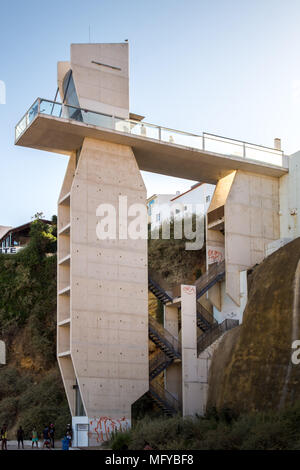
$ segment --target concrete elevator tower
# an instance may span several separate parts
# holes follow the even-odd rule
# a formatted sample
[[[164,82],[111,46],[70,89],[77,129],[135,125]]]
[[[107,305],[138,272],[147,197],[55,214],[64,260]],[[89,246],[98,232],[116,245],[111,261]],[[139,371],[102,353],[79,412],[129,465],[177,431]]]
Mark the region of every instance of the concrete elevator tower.
[[[107,439],[111,431],[131,426],[131,405],[147,391],[161,409],[172,414],[181,413],[186,417],[204,413],[207,399],[209,365],[218,337],[242,319],[247,297],[247,270],[263,260],[270,246],[278,246],[291,236],[299,236],[300,228],[297,217],[299,202],[297,187],[300,152],[289,158],[279,147],[271,148],[206,133],[194,134],[145,122],[142,116],[129,113],[128,44],[71,44],[70,62],[58,62],[58,86],[60,102],[38,97],[15,127],[15,145],[66,155],[69,160],[58,203],[58,268],[57,357],[73,419],[74,443],[83,446],[99,443]],[[166,292],[149,276],[149,288],[164,305],[164,326],[153,318],[148,319],[148,286],[147,241],[142,232],[147,228],[147,214],[140,219],[141,235],[133,237],[130,232],[133,205],[146,209],[146,192],[140,170],[214,184],[216,188],[206,215],[206,270],[194,285],[184,285],[174,294]],[[115,236],[99,236],[99,225],[110,211],[115,222]],[[157,354],[148,359],[148,339],[157,345]],[[164,373],[164,386],[155,379],[160,373]]]
[[[146,190],[131,147],[84,136],[81,146],[71,153],[58,204],[58,322],[57,333],[58,361],[75,426],[89,424],[89,444],[104,439],[107,431],[130,426],[131,405],[148,390],[148,362],[147,241],[125,239],[99,240],[96,233],[97,211],[100,204],[112,204],[119,220],[119,196],[127,196],[128,206],[133,203],[146,203]],[[105,114],[129,118],[128,48],[126,44],[71,44],[71,62],[58,62],[58,84],[61,101],[69,106],[62,111],[63,117],[72,118],[82,112],[82,122],[89,124],[89,114],[78,109],[91,109],[99,113],[99,125],[105,125]]]

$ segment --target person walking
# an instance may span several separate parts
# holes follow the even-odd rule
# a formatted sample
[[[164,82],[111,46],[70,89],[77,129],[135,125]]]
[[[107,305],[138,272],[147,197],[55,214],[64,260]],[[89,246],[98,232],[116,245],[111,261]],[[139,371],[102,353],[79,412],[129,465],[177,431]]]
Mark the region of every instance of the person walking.
[[[69,442],[69,447],[72,447],[72,441],[73,433],[72,428],[70,424],[68,424],[67,427],[66,432],[66,436]]]
[[[2,447],[1,445],[2,450],[7,450],[7,426],[4,424],[1,430],[0,435],[2,443]]]
[[[21,425],[17,431],[17,437],[18,445],[18,449],[20,449],[20,445],[22,445],[22,449],[24,449],[24,429],[23,431],[22,427]]]
[[[35,425],[32,432],[32,448],[34,448],[34,444],[36,443],[36,447],[38,448],[38,435]]]
[[[43,444],[43,448],[48,447],[46,448],[50,449],[50,442],[49,427],[50,426],[46,425],[43,431],[43,438],[44,440]]]
[[[54,438],[55,436],[55,427],[53,423],[51,423],[49,427],[49,433],[52,446],[52,448],[55,448]]]

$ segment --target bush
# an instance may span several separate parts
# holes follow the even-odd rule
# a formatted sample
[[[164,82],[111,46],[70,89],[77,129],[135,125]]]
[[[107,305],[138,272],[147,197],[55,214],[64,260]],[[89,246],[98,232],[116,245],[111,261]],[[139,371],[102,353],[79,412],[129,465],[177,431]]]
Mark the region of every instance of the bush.
[[[5,423],[8,427],[10,427],[14,424],[16,416],[17,416],[18,408],[18,401],[16,398],[12,397],[8,397],[2,400],[1,399],[0,416],[0,427],[4,425]]]
[[[0,406],[2,409],[2,400],[8,396],[12,397],[17,396],[21,393],[29,386],[32,384],[32,380],[30,376],[26,375],[21,375],[18,370],[12,367],[6,367],[0,370]]]
[[[129,447],[131,438],[130,433],[131,432],[126,431],[118,432],[118,431],[113,433],[112,440],[112,450],[127,450]]]
[[[58,370],[53,370],[48,374],[39,382],[28,388],[19,398],[19,410],[22,416],[19,424],[24,428],[26,434],[29,435],[35,425],[40,433],[45,425],[51,422],[55,423],[56,437],[63,437],[67,425],[71,420],[71,418],[62,383]]]
[[[185,418],[180,417],[151,419],[147,417],[137,422],[126,434],[126,444],[130,449],[139,450],[144,448],[145,442],[148,442],[153,449],[166,450],[287,450],[300,449],[300,429],[299,425],[300,409],[300,402],[294,406],[282,411],[271,411],[267,413],[260,412],[245,414],[240,414],[229,408],[218,411],[214,409],[209,410],[205,417]],[[111,446],[120,445],[121,437],[114,435],[110,441]]]
[[[0,369],[0,426],[7,423],[9,431],[17,426],[22,425],[28,439],[35,425],[40,434],[46,423],[54,422],[56,429],[56,437],[60,438],[64,435],[67,424],[71,419],[62,381],[56,363],[56,225],[46,225],[39,220],[35,220],[31,227],[31,239],[27,247],[23,249],[13,256],[0,254],[0,333],[6,344],[8,365]],[[9,433],[10,438],[16,437]],[[57,222],[54,216],[53,223]]]

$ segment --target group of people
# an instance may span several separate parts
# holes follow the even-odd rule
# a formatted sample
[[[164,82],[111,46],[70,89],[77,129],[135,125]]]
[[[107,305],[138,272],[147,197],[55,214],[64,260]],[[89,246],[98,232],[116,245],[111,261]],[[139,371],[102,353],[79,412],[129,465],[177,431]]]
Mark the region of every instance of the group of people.
[[[49,448],[47,449],[55,448],[55,427],[53,423],[49,423],[51,424],[45,426],[42,432],[43,444],[42,448]],[[7,438],[8,440],[7,431],[7,426],[3,425],[0,431],[1,449],[3,450],[7,450]],[[17,431],[16,435],[18,444],[18,449],[24,449],[24,431],[21,425]],[[33,427],[31,438],[32,448],[37,447],[38,449],[39,437],[36,427]],[[72,436],[73,438],[72,428],[69,423],[66,430],[65,437],[68,442],[70,448],[72,444]]]
[[[50,424],[45,426],[42,433],[43,439],[43,448],[47,447],[48,448],[54,448],[55,446],[54,440],[55,434],[55,428],[53,423]],[[24,431],[22,427],[21,425],[17,431],[17,436],[16,434],[18,445],[18,449],[22,448],[23,450],[24,448]],[[38,447],[39,438],[38,433],[36,427],[34,426],[31,435],[31,439],[32,447],[33,449],[36,444],[37,449]]]

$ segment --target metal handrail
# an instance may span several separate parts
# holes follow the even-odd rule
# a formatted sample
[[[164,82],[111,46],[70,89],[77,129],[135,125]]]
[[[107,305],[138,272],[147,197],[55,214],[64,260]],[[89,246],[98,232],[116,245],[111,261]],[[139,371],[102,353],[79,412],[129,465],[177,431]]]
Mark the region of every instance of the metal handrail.
[[[202,352],[219,338],[222,334],[231,329],[239,325],[239,320],[229,319],[225,319],[222,323],[213,325],[211,329],[201,335],[197,339],[197,353],[198,355]]]
[[[214,140],[218,141],[222,139],[226,142],[229,140],[237,143],[242,144],[248,145],[256,147],[260,147],[272,151],[269,153],[281,153],[283,156],[284,154],[283,150],[281,150],[266,146],[259,144],[254,144],[247,141],[242,141],[234,138],[230,138],[223,136],[222,136],[215,134],[204,132],[203,133],[204,137],[206,135],[212,138],[212,140]],[[216,137],[216,139],[213,139],[213,137]]]
[[[148,277],[148,284],[152,285],[153,287],[166,297],[168,301],[172,302],[173,300],[173,298],[158,284],[149,276]]]
[[[18,126],[26,116],[31,109],[32,109],[36,102],[37,102],[41,99],[40,98],[36,98],[38,99],[35,99],[31,106],[28,109],[24,114],[22,117],[17,123],[15,127],[16,129]]]
[[[210,265],[209,269],[199,278],[196,280],[195,284],[197,292],[197,299],[203,295],[213,284],[224,277],[225,273],[225,261],[223,261],[219,263],[215,263],[212,265]]]
[[[152,356],[149,362],[149,370],[150,374],[157,368],[166,364],[166,367],[173,362],[173,359],[172,359],[165,354],[164,352],[160,351],[157,352],[157,353]]]
[[[205,319],[203,320],[209,324],[209,325],[213,325],[217,323],[217,322],[212,314],[202,305],[198,302],[197,303],[197,315],[199,315]]]
[[[167,407],[173,408],[175,412],[180,412],[181,410],[181,402],[178,400],[169,392],[166,389],[159,385],[157,381],[152,381],[149,387],[149,391],[153,393],[159,397],[159,399],[167,405]]]
[[[169,349],[174,351],[175,355],[181,357],[181,344],[179,340],[177,339],[152,317],[150,315],[149,320],[149,330],[151,331],[152,328],[153,333],[158,336],[161,340]]]
[[[284,156],[284,152],[281,150],[240,140],[221,136],[204,132],[201,134],[196,134],[166,127],[159,126],[154,124],[142,121],[138,121],[131,119],[127,119],[117,116],[79,107],[75,105],[71,105],[51,100],[43,99],[39,97],[17,123],[16,130],[36,102],[37,100],[39,108],[41,102],[45,102],[53,104],[52,110],[55,105],[57,105],[79,110],[86,113],[91,113],[111,118],[113,122],[117,120],[136,126],[138,125],[142,127],[151,127],[158,130],[158,139],[153,139],[165,142],[165,140],[161,138],[162,131],[172,132],[179,135],[196,138],[199,138],[199,142],[202,142],[202,151],[205,147],[205,137],[212,140],[234,145],[239,145],[245,149],[247,145],[261,151],[267,151],[274,154]],[[18,139],[27,128],[28,125],[23,129],[25,130],[18,135]],[[242,158],[247,159],[244,151]],[[194,148],[191,145],[187,147]],[[178,145],[185,145],[176,143]],[[38,111],[40,114],[40,109]],[[49,115],[53,115],[48,113],[47,113]]]

